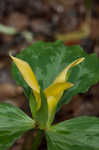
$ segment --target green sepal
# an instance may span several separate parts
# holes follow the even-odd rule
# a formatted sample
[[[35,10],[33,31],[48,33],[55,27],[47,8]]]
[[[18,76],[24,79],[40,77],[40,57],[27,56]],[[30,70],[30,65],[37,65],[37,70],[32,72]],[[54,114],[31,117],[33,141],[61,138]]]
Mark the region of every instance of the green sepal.
[[[29,104],[33,118],[35,119],[36,117],[37,104],[36,100],[32,91],[31,92],[29,102]]]
[[[99,150],[99,119],[95,117],[79,117],[77,118],[71,119],[60,123],[53,126],[46,130],[46,136],[47,140],[48,150]]]
[[[42,129],[46,128],[47,123],[48,119],[48,105],[47,100],[42,90],[40,89],[41,103],[39,110],[36,112],[36,120],[38,123],[40,129]]]
[[[0,150],[5,150],[13,144],[17,138],[18,138],[26,131],[35,127],[35,121],[33,120],[22,111],[18,108],[15,106],[11,104],[4,103],[0,103]]]

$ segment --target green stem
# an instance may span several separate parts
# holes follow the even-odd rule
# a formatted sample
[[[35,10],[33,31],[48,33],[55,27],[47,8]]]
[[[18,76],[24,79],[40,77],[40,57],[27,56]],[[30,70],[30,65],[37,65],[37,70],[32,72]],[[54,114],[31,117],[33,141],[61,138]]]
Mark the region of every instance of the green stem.
[[[35,136],[33,141],[32,148],[31,150],[38,150],[39,147],[41,143],[43,135],[43,131],[42,130],[38,130],[37,132],[36,130],[36,136]]]

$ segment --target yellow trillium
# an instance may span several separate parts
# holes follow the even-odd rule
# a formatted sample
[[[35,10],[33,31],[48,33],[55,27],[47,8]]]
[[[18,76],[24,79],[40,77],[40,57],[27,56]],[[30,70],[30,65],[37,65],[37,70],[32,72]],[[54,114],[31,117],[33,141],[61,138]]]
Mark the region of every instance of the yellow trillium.
[[[85,58],[83,57],[84,58],[79,58],[74,61],[65,68],[56,78],[49,87],[44,90],[44,93],[47,99],[48,105],[48,118],[52,117],[51,116],[51,115],[56,108],[57,105],[59,101],[63,94],[64,90],[66,90],[73,86],[73,84],[69,82],[66,82],[66,77],[69,69],[73,67],[82,62]],[[37,104],[37,111],[40,107],[41,102],[40,93],[40,88],[38,82],[34,73],[28,63],[18,58],[11,56],[11,57],[13,61],[16,65],[23,77],[26,82],[32,90],[36,100]]]

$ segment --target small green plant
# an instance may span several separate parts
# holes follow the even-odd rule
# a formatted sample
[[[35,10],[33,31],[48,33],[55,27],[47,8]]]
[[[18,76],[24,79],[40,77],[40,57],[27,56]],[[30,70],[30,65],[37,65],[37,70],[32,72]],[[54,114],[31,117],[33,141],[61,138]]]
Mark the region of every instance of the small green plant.
[[[12,74],[17,83],[24,88],[24,92],[29,102],[30,107],[33,119],[28,116],[22,111],[18,108],[10,104],[4,103],[0,103],[0,150],[5,150],[13,144],[15,140],[19,138],[24,132],[31,129],[38,130],[38,136],[35,138],[41,139],[44,132],[46,137],[48,150],[99,150],[99,119],[95,117],[91,117],[85,116],[67,120],[57,124],[52,125],[55,115],[56,111],[60,109],[64,103],[69,103],[73,95],[86,92],[88,88],[99,81],[99,60],[95,54],[88,55],[78,46],[74,46],[68,47],[64,46],[60,40],[54,43],[35,42],[31,47],[25,49],[21,52],[16,57],[10,56],[13,61],[12,68]],[[40,145],[40,139],[35,145],[35,139],[33,142],[33,150],[37,150],[39,143]]]

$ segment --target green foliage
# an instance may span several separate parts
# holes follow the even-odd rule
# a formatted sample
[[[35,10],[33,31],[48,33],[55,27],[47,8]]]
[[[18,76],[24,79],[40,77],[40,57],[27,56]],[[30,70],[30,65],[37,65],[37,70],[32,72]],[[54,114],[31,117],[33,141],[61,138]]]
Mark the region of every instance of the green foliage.
[[[18,108],[10,104],[4,103],[0,103],[0,150],[4,150],[13,144],[15,140],[21,136],[24,132],[34,127],[34,121]]]
[[[98,150],[99,148],[99,119],[94,117],[80,117],[78,118],[77,118],[66,121],[63,122],[53,126],[49,128],[47,132],[46,130],[47,141],[48,145],[48,150]]]
[[[52,43],[37,42],[30,46],[31,47],[25,49],[19,54],[16,56],[28,62],[35,73],[36,76],[41,88],[43,89],[47,88],[61,71],[69,64],[76,59],[81,57],[85,57],[85,61],[78,65],[72,69],[71,68],[71,73],[68,80],[69,81],[75,84],[74,85],[74,86],[65,92],[63,97],[59,104],[58,109],[62,106],[63,103],[67,103],[71,100],[72,96],[77,94],[80,93],[86,92],[90,86],[97,83],[99,80],[99,59],[95,56],[97,55],[93,54],[88,55],[79,47],[81,46],[69,46],[71,47],[64,46],[64,44],[60,41],[56,41],[58,42]],[[28,98],[31,90],[23,79],[20,73],[14,64],[13,65],[12,70],[12,74],[17,83],[23,87],[25,91],[25,95],[26,94]]]
[[[51,126],[50,123],[48,126],[49,105],[47,104],[55,105],[52,100],[51,102],[46,100],[46,97],[43,90],[38,91],[38,93],[35,93],[34,89],[34,96],[31,89],[24,80],[20,73],[15,64],[12,64],[12,72],[13,76],[19,85],[23,87],[26,95],[29,101],[30,108],[34,121],[18,108],[10,104],[0,103],[0,150],[5,150],[13,144],[15,140],[21,136],[24,132],[30,129],[35,128],[39,133],[37,137],[33,143],[33,150],[37,150],[41,141],[43,132],[45,132],[47,140],[48,150],[99,150],[99,119],[95,117],[81,117],[73,119]],[[58,41],[54,43],[35,42],[32,46],[22,51],[22,52],[16,56],[22,59],[29,63],[39,82],[41,89],[47,88],[56,78],[58,74],[72,62],[78,58],[85,57],[85,60],[70,70],[69,70],[68,74],[66,78],[67,82],[70,82],[74,84],[74,86],[68,90],[64,92],[64,94],[58,106],[58,110],[62,105],[63,103],[67,103],[71,100],[72,96],[80,93],[87,92],[88,88],[99,81],[99,60],[95,54],[88,55],[78,46],[74,46],[68,47],[64,46],[62,42]],[[41,99],[41,104],[39,108],[39,102],[37,105],[37,101]],[[51,122],[53,119],[54,114],[51,114]],[[35,94],[39,94],[36,100]],[[50,95],[49,97],[54,96]]]

